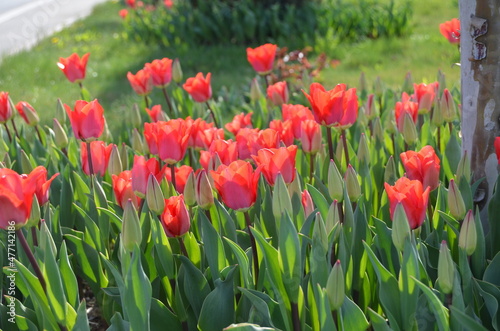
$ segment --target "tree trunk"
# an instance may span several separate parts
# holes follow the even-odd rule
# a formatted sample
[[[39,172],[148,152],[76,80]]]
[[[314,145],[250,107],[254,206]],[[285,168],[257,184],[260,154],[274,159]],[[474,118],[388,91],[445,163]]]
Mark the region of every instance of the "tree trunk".
[[[498,0],[460,0],[461,42],[461,76],[462,102],[462,152],[467,152],[471,159],[471,169],[473,173],[473,182],[482,178],[486,178],[480,185],[474,197],[474,202],[480,209],[485,231],[487,231],[487,203],[491,197],[498,174],[494,143],[495,137],[500,136],[500,14],[500,4]]]

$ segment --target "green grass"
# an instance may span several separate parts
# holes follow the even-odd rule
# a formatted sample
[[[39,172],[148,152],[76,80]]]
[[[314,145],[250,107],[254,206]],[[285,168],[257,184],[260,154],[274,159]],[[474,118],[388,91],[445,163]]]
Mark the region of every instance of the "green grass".
[[[114,1],[97,6],[92,15],[42,41],[35,48],[2,59],[0,65],[0,90],[9,92],[14,102],[23,100],[31,103],[39,112],[43,124],[49,124],[55,112],[57,98],[70,105],[80,98],[78,86],[68,82],[56,64],[60,56],[66,57],[75,52],[81,54],[91,52],[84,83],[93,98],[98,98],[103,105],[108,123],[112,131],[116,132],[134,103],[140,101],[131,88],[126,78],[127,72],[140,70],[144,63],[160,57],[180,58],[185,78],[200,72],[212,72],[212,83],[215,94],[224,86],[240,90],[247,89],[255,74],[247,62],[245,47],[231,45],[227,46],[166,49],[153,45],[147,45],[127,39],[118,12],[121,6]],[[459,67],[452,67],[452,63],[460,61],[457,48],[449,44],[440,34],[438,28],[439,23],[458,16],[458,7],[451,1],[427,0],[425,6],[414,0],[413,32],[408,38],[368,40],[351,45],[338,45],[328,53],[329,57],[340,60],[340,65],[334,68],[328,66],[317,79],[330,87],[339,82],[357,87],[360,73],[364,71],[370,83],[379,75],[386,85],[392,87],[401,86],[407,71],[412,71],[415,83],[435,81],[438,68],[446,74],[449,87],[459,86]],[[163,100],[161,94],[156,90],[151,97],[155,103]]]

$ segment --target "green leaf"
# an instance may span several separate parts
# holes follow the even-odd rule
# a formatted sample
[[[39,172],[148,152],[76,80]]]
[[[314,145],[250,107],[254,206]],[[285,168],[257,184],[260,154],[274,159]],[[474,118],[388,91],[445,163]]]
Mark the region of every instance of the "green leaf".
[[[202,233],[202,237],[206,255],[212,276],[214,280],[220,278],[220,271],[227,265],[223,244],[221,238],[215,229],[202,211],[203,210],[199,209],[198,216],[201,223]]]
[[[306,184],[306,187],[309,192],[314,203],[314,204],[321,214],[324,220],[327,218],[329,207],[329,205],[325,197],[313,186],[309,184]]]
[[[76,322],[72,330],[84,331],[86,330],[90,331],[89,323],[87,315],[86,306],[86,302],[87,301],[83,300],[82,301],[78,307],[77,314]]]
[[[249,261],[247,256],[241,247],[234,242],[228,238],[224,237],[225,241],[229,244],[229,246],[232,250],[238,261],[239,266],[239,270],[246,288],[251,288],[252,286],[251,276],[250,272]]]
[[[298,301],[299,290],[301,279],[301,269],[302,271],[301,261],[300,244],[297,232],[288,214],[283,214],[281,220],[281,225],[279,231],[279,260],[282,272],[283,282],[291,302],[297,303]]]
[[[416,248],[408,237],[405,241],[402,266],[400,276],[399,283],[401,290],[402,316],[406,316],[403,320],[404,324],[402,329],[408,330],[412,330],[416,323],[416,318],[415,320],[419,291],[412,277],[419,278],[419,269]]]
[[[197,320],[199,318],[203,303],[205,299],[210,293],[210,288],[206,279],[199,269],[195,267],[191,261],[184,256],[177,256],[181,261],[184,268],[184,293],[192,308]]]
[[[498,252],[490,263],[486,269],[484,274],[483,276],[483,280],[490,283],[500,287],[500,252]],[[500,241],[498,239],[497,237],[497,241]]]
[[[351,299],[346,296],[343,303],[341,309],[342,323],[344,327],[344,330],[358,330],[360,331],[365,330],[370,326],[365,316],[362,311]]]
[[[456,171],[459,162],[461,157],[461,148],[459,144],[455,134],[452,134],[446,146],[444,155],[447,156],[443,160],[443,168],[447,178],[453,178],[453,176]]]
[[[77,308],[79,303],[78,282],[70,263],[68,256],[67,249],[65,240],[63,242],[59,254],[59,267],[66,297],[69,303],[73,308]]]
[[[261,292],[255,293],[256,291],[240,287],[238,289],[242,292],[245,297],[249,299],[255,310],[251,313],[255,314],[259,314],[257,319],[261,325],[267,326],[274,327],[271,315],[270,310],[267,303],[260,296],[264,295],[268,297],[268,301],[271,301],[277,305],[277,303],[267,296],[267,294]]]
[[[129,331],[130,329],[130,324],[129,322],[124,320],[119,312],[116,312],[111,319],[111,324],[107,331]]]
[[[158,299],[152,298],[151,305],[151,330],[160,330],[164,329],[167,324],[168,326],[168,330],[175,331],[183,331],[182,326],[178,318],[160,301]]]
[[[490,227],[490,231],[488,237],[490,243],[491,251],[492,256],[497,254],[500,250],[500,240],[497,239],[500,238],[500,225],[497,220],[497,216],[500,215],[500,177],[498,177],[495,187],[495,191],[488,204],[488,219]]]
[[[451,316],[452,319],[456,319],[465,330],[483,331],[487,331],[489,329],[487,329],[476,321],[474,319],[467,315],[459,309],[453,306],[450,306]]]
[[[265,327],[260,327],[259,325],[247,323],[241,323],[239,324],[234,324],[229,327],[224,329],[224,330],[241,331],[270,331],[277,330],[277,329]]]
[[[371,324],[374,330],[375,331],[392,331],[392,330],[387,323],[385,318],[381,316],[373,310],[370,308],[368,308],[368,316],[369,314]]]
[[[235,316],[233,281],[234,273],[237,267],[233,266],[229,272],[225,280],[217,279],[215,281],[215,288],[205,299],[200,314],[198,322],[198,326],[200,330],[212,331],[218,331],[228,326],[234,322]]]
[[[175,271],[174,264],[174,260],[171,247],[167,237],[164,231],[159,222],[151,222],[152,232],[154,242],[155,250],[158,255],[161,268],[159,266],[157,267],[160,274],[169,278],[170,279],[174,278]]]
[[[425,295],[433,313],[436,319],[438,326],[440,330],[449,330],[449,314],[448,310],[443,305],[440,300],[434,292],[426,285],[422,283],[415,278],[414,277],[415,282]]]
[[[480,294],[482,296],[483,300],[491,318],[492,324],[495,330],[499,330],[500,324],[498,310],[499,312],[500,293],[500,289],[494,285],[489,283],[478,280],[474,280],[475,284],[476,284]]]

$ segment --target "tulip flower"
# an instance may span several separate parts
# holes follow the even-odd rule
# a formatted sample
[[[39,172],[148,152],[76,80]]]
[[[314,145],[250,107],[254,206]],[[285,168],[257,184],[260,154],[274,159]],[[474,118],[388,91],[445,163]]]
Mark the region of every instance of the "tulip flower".
[[[73,83],[74,82],[80,83],[85,77],[86,71],[86,67],[90,53],[87,53],[80,58],[78,54],[74,53],[67,58],[60,58],[57,64],[59,68],[63,71],[69,81]]]
[[[196,177],[196,187],[195,192],[196,200],[201,209],[210,209],[210,207],[214,205],[214,198],[211,184],[206,171],[202,169]]]
[[[272,129],[259,130],[257,129],[242,129],[237,133],[236,139],[238,146],[239,159],[250,159],[252,155],[256,155],[258,151],[263,148],[278,148],[280,143],[280,137],[278,132]]]
[[[428,145],[422,148],[419,152],[411,151],[404,152],[400,154],[401,159],[406,172],[406,176],[410,179],[414,180],[418,180],[422,183],[424,188],[430,187],[431,191],[438,187],[439,183],[440,161],[432,146]]]
[[[417,121],[418,113],[418,103],[411,101],[409,96],[404,92],[402,97],[402,101],[396,102],[395,107],[395,118],[397,127],[399,132],[403,132],[404,120],[404,114],[407,113],[410,115],[414,123],[418,122]]]
[[[39,123],[39,118],[35,109],[28,103],[24,101],[21,101],[16,104],[16,108],[20,115],[27,124],[31,126],[35,126]]]
[[[171,9],[173,6],[173,1],[171,0],[164,0],[164,2],[163,2],[165,6],[167,9]]]
[[[7,92],[2,92],[4,91],[0,92],[0,123],[6,123],[13,115],[13,111],[9,98],[9,93]]]
[[[87,143],[81,141],[81,154],[82,170],[86,175],[97,174],[101,176],[105,174],[108,164],[113,144],[107,145],[102,141],[91,141],[90,146],[91,160],[93,168],[93,174],[91,172],[88,155],[88,150]]]
[[[153,85],[160,88],[165,87],[171,82],[172,78],[172,60],[168,58],[164,58],[160,60],[158,59],[154,60],[150,63],[145,63],[145,68],[151,73]]]
[[[269,124],[269,128],[278,132],[281,141],[285,146],[289,146],[293,144],[294,142],[294,136],[292,122],[291,120],[282,121],[278,119],[274,119],[276,120],[272,120]]]
[[[254,49],[250,48],[247,48],[247,59],[252,66],[255,71],[262,75],[268,74],[272,71],[275,57],[276,55],[277,45],[271,44],[269,43],[258,47]]]
[[[186,118],[186,123],[190,126],[191,130],[190,136],[188,142],[188,147],[200,149],[208,148],[214,140],[220,139],[224,139],[224,130],[214,127],[214,123],[209,123],[200,118],[193,121],[190,117]]]
[[[497,158],[498,162],[499,165],[500,163],[500,137],[496,137],[494,141],[494,145]],[[465,177],[468,178],[470,177]]]
[[[424,190],[421,182],[417,180],[413,180],[403,177],[396,181],[395,185],[393,187],[387,183],[384,184],[390,203],[390,210],[391,220],[394,219],[394,213],[398,203],[402,204],[407,216],[409,224],[411,229],[415,229],[421,226],[424,221],[429,198],[430,188],[428,187]]]
[[[6,229],[13,225],[17,229],[18,229],[26,224],[30,215],[34,196],[36,191],[36,181],[28,179],[30,177],[24,178],[16,172],[7,168],[0,168],[0,229]]]
[[[282,114],[283,120],[291,120],[293,128],[294,135],[296,139],[300,139],[301,133],[302,122],[308,120],[314,120],[314,116],[310,109],[302,105],[282,104]]]
[[[142,198],[146,197],[147,187],[147,182],[150,174],[154,175],[158,182],[161,182],[165,173],[165,168],[160,169],[160,165],[157,159],[153,158],[147,159],[143,156],[134,155],[134,161],[133,166],[131,171],[132,183],[132,188],[134,193],[138,196]]]
[[[260,175],[260,169],[258,168],[254,171],[250,163],[242,160],[237,160],[228,165],[220,165],[216,171],[209,171],[214,181],[215,187],[222,198],[223,202],[230,208],[237,211],[246,211],[255,203],[257,195],[257,187]]]
[[[276,106],[281,107],[282,105],[287,103],[289,98],[289,94],[287,84],[285,81],[281,81],[283,82],[278,82],[272,85],[268,86],[267,91],[267,96],[272,103]]]
[[[326,91],[324,87],[318,83],[313,83],[310,87],[310,95],[303,91],[303,92],[311,104],[315,120],[320,124],[329,127],[334,127],[342,129],[349,128],[357,120],[358,106],[358,99],[356,93],[356,89],[353,88],[346,90],[346,84],[340,84],[330,91]]]
[[[188,78],[183,87],[186,91],[190,94],[194,101],[202,103],[207,101],[211,98],[212,94],[212,89],[210,83],[211,77],[211,73],[208,73],[205,78],[203,74],[200,72],[194,77]]]
[[[59,174],[59,173],[54,174],[48,181],[47,178],[47,169],[42,166],[36,166],[25,179],[29,181],[34,185],[35,189],[35,194],[37,199],[40,206],[42,206],[48,201],[49,197],[49,192],[50,186],[52,182]]]
[[[312,120],[304,120],[301,125],[301,133],[300,138],[302,145],[302,150],[306,153],[315,154],[319,151],[322,146],[322,142],[321,127],[316,121]]]
[[[139,206],[140,198],[135,195],[132,186],[132,171],[126,170],[117,175],[112,175],[112,181],[114,194],[117,202],[120,207],[124,209],[126,204],[128,200],[131,200],[136,210]]]
[[[104,130],[105,120],[103,114],[103,109],[97,100],[90,102],[88,102],[81,100],[76,101],[75,106],[73,111],[66,103],[64,106],[67,114],[70,120],[74,135],[76,139],[87,140],[100,137]]]
[[[206,170],[210,170],[210,164],[214,164],[214,157],[217,153],[218,158],[222,164],[228,165],[232,162],[238,159],[238,147],[236,142],[231,140],[226,140],[218,139],[214,140],[210,146],[208,151],[200,151],[200,163],[202,167]]]
[[[460,44],[460,38],[461,34],[460,29],[460,23],[459,19],[455,18],[453,18],[453,19],[440,24],[439,28],[442,35],[452,44]]]
[[[184,191],[184,190],[188,177],[193,170],[193,168],[187,165],[183,165],[179,167],[175,167],[174,172],[175,170],[175,190],[183,195]],[[172,183],[171,172],[169,171],[165,171],[165,177],[169,183]]]
[[[153,81],[151,71],[147,69],[140,69],[135,75],[130,72],[127,73],[127,78],[131,86],[136,93],[140,96],[145,96],[151,93],[153,86]]]
[[[119,16],[123,19],[125,19],[128,15],[128,10],[126,9],[121,9],[119,12]]]
[[[151,108],[152,109],[146,108],[146,111],[150,117],[152,122],[164,121],[167,119],[166,116],[161,107],[161,105],[156,105]]]
[[[283,176],[284,182],[289,184],[293,181],[295,174],[295,161],[297,150],[297,145],[290,145],[292,146],[269,149],[262,149],[258,151],[256,156],[252,156],[257,165],[261,170],[270,185],[274,186],[275,181],[279,172]]]
[[[457,117],[457,112],[455,102],[450,92],[446,87],[443,91],[443,94],[440,100],[440,110],[442,114],[444,121],[448,122],[453,122]]]
[[[428,113],[431,109],[439,89],[439,85],[438,81],[430,84],[414,84],[414,89],[415,93],[414,95],[418,104],[418,110],[420,114]]]
[[[165,232],[168,237],[178,237],[183,235],[189,231],[190,225],[190,219],[189,214],[185,205],[183,195],[178,196],[173,196],[165,200],[165,208],[163,212],[160,217]]]
[[[307,218],[314,210],[314,204],[312,200],[312,198],[310,194],[307,190],[304,190],[301,195],[301,201],[304,211],[305,218]]]
[[[247,113],[249,114],[241,113],[239,114],[234,116],[232,121],[226,124],[225,127],[228,131],[232,133],[236,136],[241,128],[253,128],[252,124],[251,119],[253,113]]]
[[[144,124],[144,135],[148,144],[151,153],[158,154],[163,161],[169,164],[173,164],[182,160],[184,157],[186,151],[191,129],[184,119],[175,119],[167,122],[147,123]]]

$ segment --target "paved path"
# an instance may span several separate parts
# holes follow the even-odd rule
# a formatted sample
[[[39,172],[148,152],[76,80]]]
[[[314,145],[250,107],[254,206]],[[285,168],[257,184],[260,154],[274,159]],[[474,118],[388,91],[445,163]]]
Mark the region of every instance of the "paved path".
[[[14,53],[32,46],[40,39],[70,24],[76,20],[89,14],[94,6],[108,0],[0,0],[0,58],[4,55]]]

